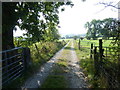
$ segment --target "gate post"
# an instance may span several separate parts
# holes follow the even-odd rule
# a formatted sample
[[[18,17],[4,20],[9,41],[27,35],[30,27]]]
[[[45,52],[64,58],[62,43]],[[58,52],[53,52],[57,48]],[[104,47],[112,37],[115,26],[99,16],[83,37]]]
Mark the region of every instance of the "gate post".
[[[99,39],[99,58],[100,56],[99,60],[100,58],[100,64],[102,61],[103,52],[102,45],[102,39]]]
[[[26,70],[31,63],[31,59],[30,61],[31,56],[30,52],[30,48],[27,47],[23,48],[24,60],[24,66]]]
[[[90,57],[92,60],[93,48],[93,43],[91,43],[91,47],[90,51],[91,49],[90,53]]]
[[[118,77],[119,84],[120,84],[120,42],[118,45],[118,72],[117,72],[118,74],[117,79]],[[119,86],[118,89],[120,86],[120,85]]]
[[[80,37],[79,40],[78,45],[79,51],[80,49]]]
[[[98,71],[97,64],[98,63],[97,56],[97,47],[95,47],[94,50],[94,62],[95,74],[93,75],[97,76],[98,72],[96,71]]]

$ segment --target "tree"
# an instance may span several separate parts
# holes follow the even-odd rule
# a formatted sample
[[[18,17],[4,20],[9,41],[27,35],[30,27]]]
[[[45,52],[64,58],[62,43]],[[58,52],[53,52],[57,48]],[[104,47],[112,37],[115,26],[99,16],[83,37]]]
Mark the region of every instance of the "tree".
[[[93,39],[94,41],[97,37],[96,34],[97,34],[96,21],[95,19],[91,21],[91,29],[92,27],[91,32],[91,36]]]
[[[84,27],[88,29],[87,36],[87,37],[92,38],[93,38],[94,41],[97,37],[98,29],[99,29],[99,25],[98,22],[100,21],[98,21],[94,19],[95,20],[90,21],[92,22],[88,22],[84,25],[86,26]]]
[[[73,36],[73,37],[75,41],[78,37],[77,36]]]
[[[81,40],[85,39],[83,38],[85,37],[80,37]]]
[[[109,39],[109,37],[115,37],[117,28],[117,20],[113,18],[106,18],[108,19],[104,19],[103,22],[103,31],[104,29],[103,33],[101,29],[101,32],[104,36],[105,37]]]
[[[59,32],[58,34],[58,29],[55,27],[51,27],[53,28],[49,28],[45,30],[45,35],[43,37],[45,41],[54,41],[59,39],[60,37]]]
[[[86,38],[91,39],[91,38],[95,40],[96,38],[97,40],[97,38],[102,36],[104,38],[108,38],[109,40],[109,37],[115,37],[115,36],[117,29],[117,20],[113,18],[107,18],[103,20],[95,20],[95,19],[90,22],[88,22],[85,24],[85,28],[87,28],[88,32],[87,30]]]
[[[15,27],[15,25],[17,25],[22,29],[26,30],[27,32],[27,37],[29,34],[34,41],[34,42],[42,40],[43,39],[42,35],[43,36],[45,32],[43,31],[48,28],[47,25],[51,23],[53,26],[57,26],[59,23],[58,13],[59,13],[58,9],[60,6],[67,5],[74,5],[70,2],[3,2],[2,5],[2,30],[3,28],[2,37],[3,35],[2,42],[2,49],[4,50],[12,48],[14,48],[13,39],[13,30]]]
[[[14,10],[15,10],[16,6],[17,3],[4,3],[3,1],[2,6],[2,48],[3,50],[7,49],[12,48],[14,47],[13,40],[13,29],[16,24],[17,20],[16,13]]]
[[[113,26],[114,27],[114,31],[112,32],[114,36],[113,36],[115,40],[115,41],[113,42],[114,43],[114,46],[116,44],[118,45],[118,47],[120,47],[120,19],[118,18],[118,20],[114,21],[115,22],[115,25]],[[120,10],[120,2],[117,3],[115,4],[114,2],[107,2],[107,3],[106,2],[99,2],[98,4],[100,5],[100,4],[104,6],[104,10],[105,8],[110,7],[114,8],[115,10],[118,10],[119,13],[119,10]],[[115,27],[116,27],[116,30]],[[119,51],[120,51],[120,48]],[[117,27],[116,26],[117,26]]]
[[[86,38],[90,40],[91,38],[91,33],[90,35],[91,31],[91,26],[90,22],[86,22],[86,24],[84,26],[87,30]]]

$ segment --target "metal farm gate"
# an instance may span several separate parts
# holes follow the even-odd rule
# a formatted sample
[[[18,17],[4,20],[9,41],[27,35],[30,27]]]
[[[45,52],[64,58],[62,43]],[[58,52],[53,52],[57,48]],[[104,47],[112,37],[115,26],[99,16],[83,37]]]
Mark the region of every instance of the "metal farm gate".
[[[0,77],[2,80],[2,86],[3,86],[9,83],[17,78],[22,74],[26,67],[27,63],[26,58],[26,54],[27,56],[26,51],[30,48],[26,48],[28,49],[22,47],[18,47],[10,50],[7,50],[0,52],[1,57],[2,55],[2,60],[0,60],[0,65],[1,63],[2,67],[0,67],[0,72],[2,72],[2,77]]]

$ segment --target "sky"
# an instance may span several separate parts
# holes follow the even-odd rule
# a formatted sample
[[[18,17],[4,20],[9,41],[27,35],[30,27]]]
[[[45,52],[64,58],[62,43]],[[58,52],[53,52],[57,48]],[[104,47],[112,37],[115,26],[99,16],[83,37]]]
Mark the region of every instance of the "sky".
[[[118,11],[115,9],[111,7],[108,7],[104,9],[104,6],[100,4],[97,5],[97,3],[102,2],[107,2],[114,1],[116,5],[116,3],[120,0],[86,0],[86,2],[82,2],[81,0],[72,0],[74,4],[74,6],[72,8],[67,6],[65,9],[65,11],[60,13],[59,15],[60,23],[61,28],[59,30],[60,34],[64,35],[69,34],[83,34],[87,32],[88,31],[84,28],[84,24],[87,22],[92,20],[93,19],[99,19],[103,20],[102,19],[111,17],[114,18],[118,18]]]
[[[66,6],[65,9],[65,11],[59,13],[59,18],[60,22],[59,26],[62,28],[59,28],[59,33],[63,36],[67,34],[84,34],[88,31],[84,28],[84,24],[87,22],[92,20],[93,19],[101,19],[101,20],[105,18],[118,18],[118,10],[115,9],[111,7],[108,7],[104,9],[104,5],[98,4],[96,3],[103,2],[114,2],[113,4],[115,5],[116,4],[120,1],[118,0],[87,0],[84,2],[81,1],[83,0],[72,0],[72,1],[74,4],[75,5],[71,8],[70,6]],[[14,30],[14,36],[20,36],[24,33],[25,33],[24,29],[22,32],[19,28],[16,32]]]

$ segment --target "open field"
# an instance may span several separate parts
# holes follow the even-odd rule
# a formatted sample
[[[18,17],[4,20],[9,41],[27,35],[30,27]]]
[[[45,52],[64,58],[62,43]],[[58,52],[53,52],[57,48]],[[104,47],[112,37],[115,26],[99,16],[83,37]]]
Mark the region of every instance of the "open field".
[[[67,41],[72,40],[70,39],[59,39],[59,41],[64,41],[62,40]]]
[[[80,40],[80,45],[84,47],[90,47],[90,46],[92,42],[94,46],[99,46],[99,40],[87,40],[83,39],[85,40]],[[111,45],[110,44],[112,40],[103,40],[103,47],[107,47]],[[77,42],[79,42],[79,40],[77,38]]]

